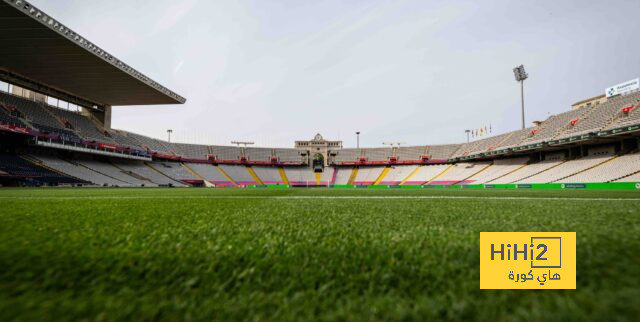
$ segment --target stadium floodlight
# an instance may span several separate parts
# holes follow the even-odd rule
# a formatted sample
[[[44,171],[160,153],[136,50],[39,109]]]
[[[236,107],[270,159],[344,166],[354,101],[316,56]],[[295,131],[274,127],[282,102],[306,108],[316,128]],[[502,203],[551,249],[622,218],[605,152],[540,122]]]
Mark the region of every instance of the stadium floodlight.
[[[359,150],[359,138],[360,132],[358,131],[356,132],[355,133],[357,137],[357,147]]]
[[[467,136],[467,143],[471,142],[470,141],[470,134],[471,130],[467,129],[466,131],[465,129],[465,132]]]
[[[513,70],[516,82],[520,82],[521,88],[521,113],[522,129],[526,128],[525,127],[524,106],[524,98],[523,83],[528,77],[528,75],[525,70],[523,65],[522,65],[515,67]]]
[[[174,131],[171,129],[167,129],[168,139],[169,144],[171,141],[171,133]]]

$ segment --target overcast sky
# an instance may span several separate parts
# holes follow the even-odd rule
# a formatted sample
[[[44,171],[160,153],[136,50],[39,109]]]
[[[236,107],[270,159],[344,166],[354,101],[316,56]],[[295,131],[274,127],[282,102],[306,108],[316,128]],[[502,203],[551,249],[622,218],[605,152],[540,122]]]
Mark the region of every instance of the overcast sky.
[[[342,139],[347,147],[355,145],[355,130],[361,131],[361,146],[380,146],[383,141],[403,142],[410,145],[452,143],[465,141],[464,129],[492,125],[494,134],[515,130],[520,127],[519,88],[511,71],[514,66],[524,64],[531,77],[525,83],[526,123],[568,110],[572,102],[603,93],[606,87],[640,76],[640,0],[583,1],[413,1],[225,0],[31,0],[33,4],[148,76],[187,98],[185,105],[114,107],[113,127],[164,139],[168,128],[174,129],[173,140],[190,143],[227,144],[232,140],[253,140],[260,146],[292,147],[295,139],[311,139],[317,131],[329,139]]]

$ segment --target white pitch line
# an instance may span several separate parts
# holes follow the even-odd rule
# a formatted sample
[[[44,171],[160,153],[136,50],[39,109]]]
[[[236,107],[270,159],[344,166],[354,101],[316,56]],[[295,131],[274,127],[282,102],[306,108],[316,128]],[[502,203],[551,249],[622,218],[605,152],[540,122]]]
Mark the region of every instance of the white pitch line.
[[[143,199],[289,199],[293,200],[298,199],[351,199],[355,200],[362,199],[378,199],[382,200],[391,199],[457,199],[480,200],[534,200],[557,201],[640,201],[640,198],[604,198],[600,197],[596,198],[566,197],[524,197],[476,196],[181,196],[168,196],[164,195],[162,196],[22,196],[18,197],[0,196],[0,199],[21,200],[87,200],[126,199],[130,200]]]

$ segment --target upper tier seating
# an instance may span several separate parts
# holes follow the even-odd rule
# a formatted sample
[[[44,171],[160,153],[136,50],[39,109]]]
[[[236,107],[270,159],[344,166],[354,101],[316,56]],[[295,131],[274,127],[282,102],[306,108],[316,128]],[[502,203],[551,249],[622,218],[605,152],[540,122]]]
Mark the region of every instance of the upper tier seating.
[[[165,145],[164,141],[134,133],[130,132],[124,133],[129,137],[139,142],[139,146],[143,148],[147,148],[153,151],[168,154],[172,154],[172,149]]]
[[[302,162],[302,156],[301,156],[299,151],[295,149],[291,149],[275,148],[274,151],[280,162]]]
[[[216,156],[217,160],[240,160],[241,156],[241,151],[239,147],[231,146],[210,146],[211,154]]]
[[[609,98],[606,102],[593,107],[583,120],[558,135],[558,139],[590,133],[597,132],[605,128],[615,121],[621,112],[621,109],[632,104],[637,104],[640,97],[640,92],[636,92],[628,95]]]
[[[79,113],[73,112],[68,111],[56,108],[48,108],[54,114],[70,123],[76,131],[78,131],[86,140],[108,143],[116,143],[113,139],[105,135],[100,131],[98,129],[95,123],[86,116]]]
[[[589,106],[551,116],[546,120],[537,128],[537,132],[524,140],[521,144],[525,145],[538,143],[552,139],[561,131],[563,131],[575,126],[583,120],[586,114],[587,116],[593,107]]]
[[[195,144],[173,143],[169,143],[173,148],[172,150],[178,154],[187,157],[195,159],[206,159],[209,152],[208,146],[204,145]]]
[[[367,149],[362,149],[364,150],[364,154],[367,158],[367,161],[388,161],[389,159],[392,155],[392,149],[390,148],[365,148]]]
[[[457,150],[461,148],[462,144],[450,144],[446,145],[433,145],[427,147],[426,155],[428,155],[430,159],[435,160],[447,160],[452,157]]]
[[[4,124],[14,125],[22,127],[26,127],[26,125],[16,116],[11,115],[10,113],[0,106],[0,123],[6,123]]]
[[[248,147],[246,148],[245,149],[245,155],[249,161],[271,161],[272,151],[272,149],[268,148],[258,148]]]
[[[344,162],[354,162],[358,161],[362,153],[361,149],[345,148],[346,149],[335,150],[336,155],[333,159],[333,161],[337,163]]]
[[[467,144],[463,144],[456,152],[452,157],[459,157],[494,150],[504,141],[509,139],[515,132],[510,132],[508,133],[502,134],[478,140],[471,142]]]
[[[30,123],[37,128],[40,124],[52,128],[63,128],[63,125],[51,115],[41,102],[39,103],[23,98],[5,93],[0,91],[0,101],[13,106],[20,111],[24,118]]]
[[[402,147],[402,146],[397,149],[396,153],[396,157],[400,160],[421,160],[422,156],[426,155],[427,147],[428,146],[414,146]]]

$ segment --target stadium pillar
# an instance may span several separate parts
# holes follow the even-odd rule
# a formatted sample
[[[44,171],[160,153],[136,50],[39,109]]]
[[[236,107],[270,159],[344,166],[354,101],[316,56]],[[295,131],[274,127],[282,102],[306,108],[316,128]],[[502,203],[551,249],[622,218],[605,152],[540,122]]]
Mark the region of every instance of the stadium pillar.
[[[104,107],[103,124],[105,129],[111,129],[111,123],[112,111],[112,107],[108,105]]]
[[[522,129],[526,128],[525,127],[525,123],[524,106],[524,93],[523,86],[524,80],[522,80],[520,81],[521,87],[521,111]]]

